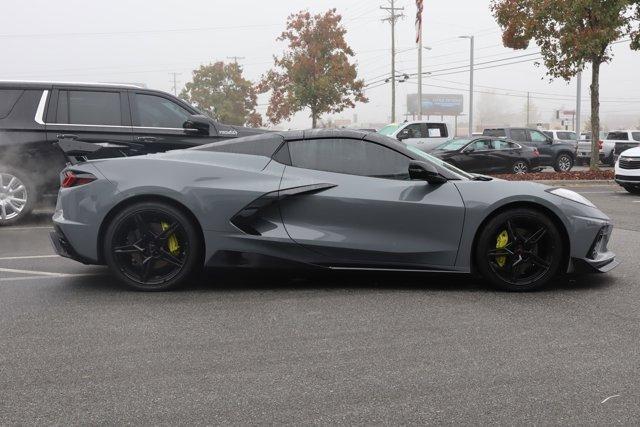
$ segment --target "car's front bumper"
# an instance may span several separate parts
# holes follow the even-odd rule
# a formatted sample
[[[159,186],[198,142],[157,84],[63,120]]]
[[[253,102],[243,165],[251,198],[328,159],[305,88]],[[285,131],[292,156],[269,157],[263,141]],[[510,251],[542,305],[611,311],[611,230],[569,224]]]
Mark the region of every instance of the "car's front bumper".
[[[592,240],[589,249],[584,257],[574,258],[573,261],[576,271],[577,270],[605,273],[616,267],[619,263],[615,257],[615,253],[609,250],[608,246],[614,226],[610,223],[602,223],[598,231]]]

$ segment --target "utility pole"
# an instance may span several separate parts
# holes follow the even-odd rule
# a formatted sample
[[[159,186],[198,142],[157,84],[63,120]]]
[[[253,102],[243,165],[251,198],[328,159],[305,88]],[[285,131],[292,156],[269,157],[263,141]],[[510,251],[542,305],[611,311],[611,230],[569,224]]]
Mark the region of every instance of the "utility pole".
[[[233,61],[237,66],[239,60],[244,60],[245,58],[246,57],[234,56],[228,56],[227,59],[233,60]]]
[[[575,127],[574,132],[575,130],[577,136],[577,140],[581,139],[580,138],[581,128],[581,97],[582,75],[581,70],[577,75],[577,85],[576,106],[575,123]]]
[[[174,96],[177,96],[177,92],[178,84],[177,76],[181,75],[181,73],[174,72],[168,74],[172,76],[172,81],[169,82],[173,84],[173,89]]]
[[[531,124],[530,117],[530,92],[527,92],[526,112],[526,120],[525,127],[529,127],[530,122]]]
[[[398,19],[405,16],[401,13],[395,13],[398,11],[403,11],[404,7],[399,8],[395,7],[395,0],[388,0],[390,5],[389,7],[380,6],[380,9],[385,10],[389,12],[389,17],[381,20],[390,22],[391,26],[391,99],[391,121],[396,122],[396,98],[395,94],[396,90],[395,55],[395,24]]]
[[[473,102],[474,86],[474,35],[467,35],[465,36],[459,36],[460,38],[469,39],[470,41],[470,77],[469,100],[469,137],[473,136],[473,110],[474,106]]]

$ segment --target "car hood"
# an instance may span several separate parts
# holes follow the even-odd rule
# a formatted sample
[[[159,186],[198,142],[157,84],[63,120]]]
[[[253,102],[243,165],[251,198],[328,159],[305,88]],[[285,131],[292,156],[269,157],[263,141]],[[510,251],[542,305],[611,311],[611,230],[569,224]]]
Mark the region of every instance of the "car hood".
[[[637,157],[640,157],[640,147],[636,147],[623,151],[621,154],[621,156]]]

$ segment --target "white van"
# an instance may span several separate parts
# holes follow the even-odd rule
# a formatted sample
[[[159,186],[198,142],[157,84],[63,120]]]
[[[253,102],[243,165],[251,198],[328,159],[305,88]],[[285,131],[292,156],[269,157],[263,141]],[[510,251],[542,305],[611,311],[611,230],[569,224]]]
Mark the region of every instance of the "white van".
[[[438,122],[414,121],[406,121],[408,122],[390,124],[381,129],[378,133],[397,139],[408,145],[418,148],[423,151],[428,152],[433,150],[440,145],[452,138],[448,125],[446,123]]]

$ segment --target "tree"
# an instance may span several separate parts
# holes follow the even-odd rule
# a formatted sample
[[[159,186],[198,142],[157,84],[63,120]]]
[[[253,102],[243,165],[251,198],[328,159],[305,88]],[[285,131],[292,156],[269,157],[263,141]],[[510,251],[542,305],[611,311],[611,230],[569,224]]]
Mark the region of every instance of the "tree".
[[[193,81],[186,84],[180,96],[187,101],[192,103],[215,119],[223,123],[240,126],[245,125],[257,127],[262,125],[262,118],[255,110],[257,103],[257,92],[252,82],[244,78],[241,66],[236,63],[229,63],[218,62],[202,66],[198,69],[193,71]]]
[[[591,87],[591,130],[593,135],[598,135],[600,126],[599,105],[599,81],[601,64],[610,62],[612,58],[611,45],[626,35],[630,35],[632,39],[632,49],[638,49],[640,40],[639,35],[633,28],[633,23],[638,17],[638,2],[625,0],[492,0],[491,9],[503,32],[502,36],[504,45],[515,49],[526,49],[532,39],[539,46],[548,75],[554,78],[570,79],[585,68],[586,64],[590,64],[592,72]],[[591,170],[597,170],[598,148],[598,138],[592,138]]]
[[[356,102],[368,102],[363,91],[365,81],[357,79],[356,65],[349,62],[354,53],[345,40],[346,29],[340,24],[342,17],[336,13],[336,9],[332,9],[323,14],[312,15],[307,11],[301,11],[288,17],[286,29],[276,40],[288,43],[287,49],[281,57],[274,57],[274,68],[265,74],[260,85],[260,92],[271,92],[270,100],[266,115],[272,123],[276,124],[291,117],[297,112],[309,108],[314,129],[322,114],[340,112],[347,108],[353,108]]]

